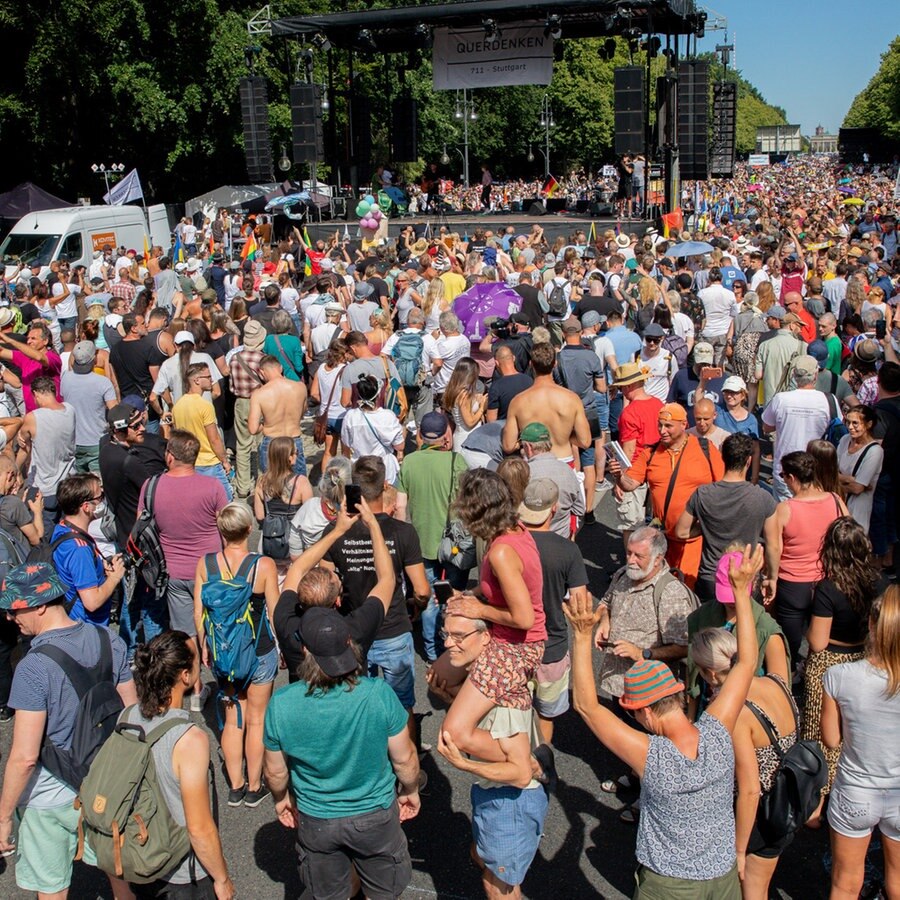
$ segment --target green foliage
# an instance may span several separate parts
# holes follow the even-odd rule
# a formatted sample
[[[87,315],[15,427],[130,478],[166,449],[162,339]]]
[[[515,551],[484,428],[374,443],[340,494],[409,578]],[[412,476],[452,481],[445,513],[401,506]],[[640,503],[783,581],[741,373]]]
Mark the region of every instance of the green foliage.
[[[856,96],[843,122],[843,127],[870,127],[880,129],[887,137],[900,140],[900,36],[893,39],[886,52],[882,54],[880,67],[864,90]]]

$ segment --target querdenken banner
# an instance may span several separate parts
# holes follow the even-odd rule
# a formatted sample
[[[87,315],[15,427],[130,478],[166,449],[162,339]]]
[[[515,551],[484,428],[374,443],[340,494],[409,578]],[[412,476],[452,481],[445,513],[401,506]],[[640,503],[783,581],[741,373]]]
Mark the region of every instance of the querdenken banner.
[[[433,59],[433,86],[435,90],[490,87],[508,85],[549,85],[552,77],[554,40],[544,33],[546,26],[542,23],[511,27],[505,27],[493,37],[487,37],[483,28],[467,29],[440,28],[434,30]]]

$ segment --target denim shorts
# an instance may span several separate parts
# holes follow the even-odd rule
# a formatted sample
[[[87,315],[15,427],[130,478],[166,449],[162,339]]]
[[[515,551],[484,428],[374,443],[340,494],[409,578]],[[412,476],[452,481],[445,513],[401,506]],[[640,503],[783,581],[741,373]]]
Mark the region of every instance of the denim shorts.
[[[372,643],[367,656],[368,673],[372,677],[377,677],[380,670],[385,680],[392,688],[405,709],[410,710],[415,706],[415,655],[412,633],[408,632],[395,637],[377,640]]]
[[[900,840],[900,788],[887,789],[865,788],[846,785],[838,777],[831,792],[827,815],[828,822],[832,829],[845,837],[856,838],[868,837],[876,826],[884,837],[894,841]]]
[[[344,416],[341,417],[327,420],[327,434],[330,435],[339,437],[341,433]]]
[[[258,657],[258,663],[257,668],[251,680],[251,684],[255,685],[266,684],[273,682],[277,676],[279,661],[278,649],[273,647],[270,651],[262,656]]]
[[[486,789],[475,783],[471,789],[473,835],[478,854],[489,870],[503,883],[514,886],[522,883],[537,851],[542,834],[548,803],[547,793],[541,788],[524,789],[507,786]]]

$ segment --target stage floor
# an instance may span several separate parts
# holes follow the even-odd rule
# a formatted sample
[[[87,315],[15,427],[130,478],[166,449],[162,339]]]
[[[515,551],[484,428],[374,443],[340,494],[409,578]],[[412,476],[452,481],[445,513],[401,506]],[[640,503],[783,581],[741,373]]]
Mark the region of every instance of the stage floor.
[[[483,215],[462,214],[434,216],[406,216],[389,220],[389,236],[396,239],[401,229],[410,224],[415,225],[418,234],[423,226],[429,225],[432,234],[438,234],[442,226],[450,233],[457,233],[461,238],[470,237],[479,228],[499,233],[512,224],[518,233],[530,233],[533,224],[540,223],[547,239],[552,243],[560,234],[567,238],[575,231],[582,230],[589,234],[592,222],[598,235],[608,229],[617,229],[621,233],[642,235],[650,225],[657,224],[653,219],[618,219],[614,217],[591,218],[589,214],[548,214],[541,216],[531,216],[520,213],[506,213]],[[307,228],[312,239],[327,238],[337,229],[344,235],[345,226],[352,240],[358,237],[357,220],[334,219],[308,223]]]

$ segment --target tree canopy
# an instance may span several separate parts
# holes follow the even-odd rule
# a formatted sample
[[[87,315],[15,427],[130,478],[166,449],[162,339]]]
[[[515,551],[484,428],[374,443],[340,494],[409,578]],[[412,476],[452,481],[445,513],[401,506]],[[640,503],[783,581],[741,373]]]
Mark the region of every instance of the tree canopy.
[[[843,122],[843,127],[852,128],[857,127],[878,128],[885,137],[900,141],[900,36],[896,36],[892,41],[887,50],[882,54],[880,67],[864,89],[855,98]]]
[[[4,26],[6,64],[0,72],[0,146],[6,159],[17,162],[5,170],[10,184],[29,178],[68,195],[102,196],[104,184],[90,170],[91,164],[119,162],[139,170],[148,200],[177,200],[222,183],[246,181],[237,80],[246,74],[247,7],[232,0],[182,0],[150,8],[137,0],[61,0],[49,5],[31,0],[0,0],[0,24]],[[614,60],[601,60],[599,39],[564,40],[557,45],[553,81],[549,87],[495,88],[475,91],[477,119],[469,122],[470,168],[488,160],[497,175],[533,175],[543,172],[544,129],[539,123],[542,96],[549,96],[555,125],[550,130],[550,168],[558,174],[578,165],[595,166],[611,159],[613,138],[613,69],[630,61],[628,46],[618,39]],[[418,100],[420,158],[439,159],[446,144],[454,171],[461,171],[462,128],[454,115],[455,93],[432,90],[430,54],[414,50],[390,57],[353,55],[353,93],[371,98],[373,162],[390,159],[390,101],[404,89]],[[283,144],[290,154],[289,84],[296,76],[298,44],[285,39],[261,38],[255,70],[267,79],[273,155],[277,159]],[[783,111],[767,105],[752,86],[736,75],[739,85],[737,148],[745,153],[755,147],[755,126],[785,121]],[[329,152],[328,169],[340,163],[347,129],[346,100],[350,90],[349,54],[336,51],[332,61],[338,96],[326,116],[325,134],[335,131],[337,150]],[[330,0],[281,0],[277,15],[333,11]],[[327,80],[326,56],[317,53],[313,75],[319,84]],[[654,59],[654,74],[661,74],[664,60]],[[390,0],[376,0],[368,5],[390,5]]]

